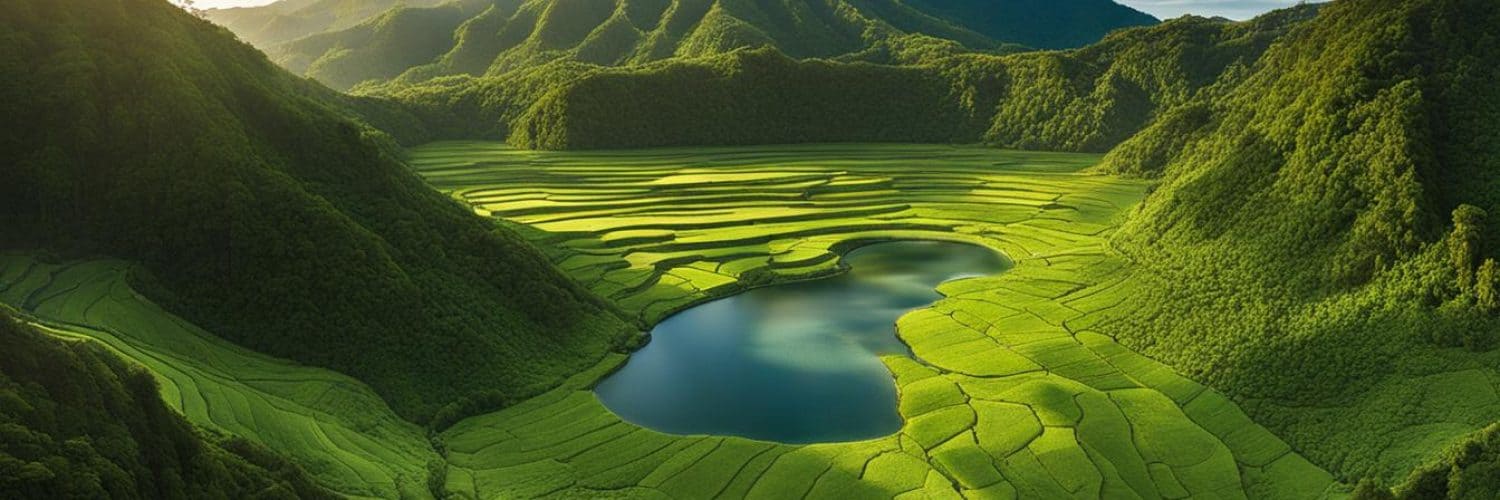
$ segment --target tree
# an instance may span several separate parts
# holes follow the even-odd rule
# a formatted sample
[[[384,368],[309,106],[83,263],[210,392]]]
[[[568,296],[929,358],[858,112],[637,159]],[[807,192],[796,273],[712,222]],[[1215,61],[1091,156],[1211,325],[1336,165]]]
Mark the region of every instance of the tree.
[[[1497,291],[1497,280],[1500,280],[1500,271],[1494,259],[1485,259],[1483,263],[1478,269],[1476,277],[1476,303],[1482,312],[1491,314],[1500,309],[1500,291]]]
[[[185,10],[193,15],[201,18],[204,17],[204,9],[201,9],[196,6],[196,0],[176,0],[176,3]]]
[[[1453,215],[1454,228],[1448,239],[1449,250],[1451,261],[1458,274],[1458,283],[1461,288],[1467,289],[1474,285],[1475,270],[1481,251],[1480,246],[1483,235],[1483,225],[1486,214],[1484,210],[1472,205],[1464,204],[1454,210]]]

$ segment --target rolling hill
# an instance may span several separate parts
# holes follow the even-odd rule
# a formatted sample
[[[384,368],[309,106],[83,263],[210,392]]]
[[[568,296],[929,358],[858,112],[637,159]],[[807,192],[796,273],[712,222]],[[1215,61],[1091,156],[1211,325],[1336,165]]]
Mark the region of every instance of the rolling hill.
[[[0,56],[0,150],[11,162],[0,171],[0,217],[6,249],[48,250],[69,258],[108,256],[139,262],[132,284],[172,311],[242,346],[353,375],[373,386],[402,415],[421,422],[468,397],[497,403],[536,394],[631,338],[633,329],[606,305],[560,274],[542,255],[511,232],[479,218],[429,189],[394,156],[386,136],[348,119],[323,97],[328,92],[286,73],[226,31],[159,0],[61,1],[16,0],[5,3],[0,36],[11,49]]]
[[[0,401],[0,422],[4,422],[4,434],[0,441],[0,493],[10,498],[300,498],[338,498],[315,484],[304,472],[264,448],[244,440],[210,435],[194,428],[161,402],[155,379],[137,367],[130,366],[96,344],[58,340],[14,320],[4,308],[0,311]]]
[[[229,28],[245,41],[260,47],[266,47],[324,32],[340,30],[360,24],[383,12],[399,6],[422,7],[440,4],[444,0],[281,0],[264,6],[208,10],[205,15],[214,22]]]

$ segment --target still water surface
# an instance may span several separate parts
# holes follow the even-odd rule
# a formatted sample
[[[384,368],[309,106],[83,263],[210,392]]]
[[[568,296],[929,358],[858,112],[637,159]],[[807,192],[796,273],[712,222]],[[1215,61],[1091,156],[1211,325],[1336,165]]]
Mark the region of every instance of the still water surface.
[[[627,421],[666,433],[731,435],[790,443],[851,441],[888,435],[900,429],[894,382],[878,356],[889,354],[909,355],[909,350],[894,334],[894,321],[907,311],[930,304],[940,297],[933,288],[947,280],[1000,273],[1010,265],[1005,259],[985,248],[953,243],[904,241],[866,245],[844,256],[850,272],[824,279],[761,288],[693,307],[662,321],[653,329],[651,343],[632,355],[624,367],[601,382],[595,390],[603,404]]]

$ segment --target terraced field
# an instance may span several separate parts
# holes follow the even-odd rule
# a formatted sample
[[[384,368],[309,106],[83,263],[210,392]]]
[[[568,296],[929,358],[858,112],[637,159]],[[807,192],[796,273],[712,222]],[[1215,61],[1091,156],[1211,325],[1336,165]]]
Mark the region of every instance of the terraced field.
[[[91,339],[148,369],[159,380],[163,399],[197,426],[258,441],[296,461],[328,488],[351,497],[412,498],[428,496],[426,462],[439,459],[420,427],[400,419],[368,386],[346,376],[269,357],[232,345],[166,312],[133,292],[125,282],[126,265],[112,260],[52,265],[24,255],[0,255],[0,303],[42,330],[61,337]]]
[[[1219,394],[1119,345],[1097,330],[1121,302],[1131,267],[1108,250],[1106,239],[1118,216],[1142,197],[1144,184],[1084,172],[1098,157],[937,146],[849,145],[567,153],[518,151],[490,143],[439,143],[414,150],[410,161],[433,185],[487,215],[508,221],[551,251],[559,266],[649,323],[694,303],[752,286],[839,272],[839,253],[863,242],[898,239],[946,240],[989,246],[1012,258],[1016,267],[1002,275],[947,282],[939,289],[947,298],[902,317],[896,328],[916,357],[884,357],[896,381],[904,424],[899,434],[869,441],[795,446],[720,437],[665,435],[621,421],[597,401],[590,386],[626,359],[615,355],[554,391],[506,410],[461,422],[441,435],[448,456],[447,488],[474,497],[587,496],[817,498],[937,497],[1006,498],[1314,498],[1339,495],[1343,488]]]

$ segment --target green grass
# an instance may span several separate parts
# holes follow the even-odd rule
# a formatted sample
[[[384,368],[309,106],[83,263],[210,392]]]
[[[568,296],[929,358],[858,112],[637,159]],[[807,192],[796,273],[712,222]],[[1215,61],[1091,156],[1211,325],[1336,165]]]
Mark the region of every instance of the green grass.
[[[369,387],[347,376],[262,355],[230,344],[163,311],[131,290],[125,282],[126,264],[113,261],[96,261],[65,265],[44,263],[23,255],[0,255],[0,300],[19,309],[34,326],[55,336],[95,340],[123,358],[145,366],[158,380],[163,400],[195,425],[250,439],[274,450],[307,469],[321,484],[339,493],[355,497],[427,496],[425,462],[438,458],[420,428],[398,417]]]
[[[592,396],[591,383],[624,360],[616,357],[545,396],[507,410],[466,420],[440,435],[450,448],[449,488],[477,496],[655,495],[854,498],[909,496],[1092,498],[1100,496],[1255,498],[1320,498],[1342,490],[1328,473],[1304,460],[1274,435],[1252,422],[1229,400],[1096,332],[1123,301],[1131,266],[1110,252],[1105,242],[1121,214],[1144,195],[1144,183],[1085,173],[1097,156],[1005,151],[950,146],[832,145],[552,153],[503,149],[487,143],[439,143],[412,150],[410,161],[432,185],[484,213],[538,230],[527,234],[553,250],[567,273],[649,322],[706,299],[750,286],[840,271],[839,254],[860,243],[896,239],[944,240],[982,245],[1001,251],[1017,265],[1004,275],[952,281],[939,288],[947,298],[900,319],[897,333],[920,359],[886,357],[898,387],[904,427],[895,435],[870,441],[799,446],[751,443],[735,438],[664,435],[619,421]]]

